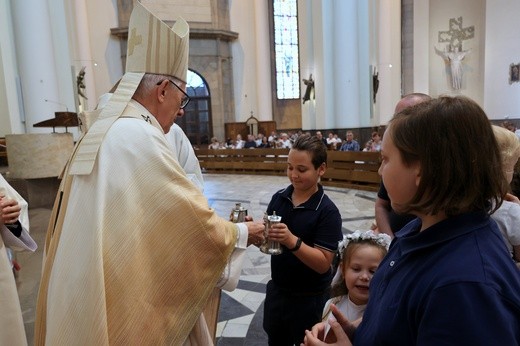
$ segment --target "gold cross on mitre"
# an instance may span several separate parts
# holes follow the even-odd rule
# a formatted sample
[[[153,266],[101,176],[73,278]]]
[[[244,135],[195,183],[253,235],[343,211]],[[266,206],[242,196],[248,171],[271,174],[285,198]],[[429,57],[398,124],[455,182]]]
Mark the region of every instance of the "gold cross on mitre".
[[[137,28],[132,28],[130,37],[128,40],[128,55],[132,55],[134,50],[135,46],[140,45],[142,42],[142,35],[138,35],[137,32]]]

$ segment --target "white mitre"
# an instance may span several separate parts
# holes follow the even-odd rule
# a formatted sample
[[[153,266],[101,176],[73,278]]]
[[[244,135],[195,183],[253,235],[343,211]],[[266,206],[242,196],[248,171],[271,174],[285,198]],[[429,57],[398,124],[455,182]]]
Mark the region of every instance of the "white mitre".
[[[77,150],[70,167],[69,174],[74,175],[87,175],[91,173],[94,166],[98,150],[105,135],[112,124],[120,117],[141,81],[145,73],[149,73],[172,76],[182,81],[186,81],[189,51],[189,25],[183,18],[179,17],[171,28],[158,18],[139,2],[136,0],[129,22],[127,51],[126,70],[117,88],[106,107],[102,109],[97,120],[92,125],[79,144]]]

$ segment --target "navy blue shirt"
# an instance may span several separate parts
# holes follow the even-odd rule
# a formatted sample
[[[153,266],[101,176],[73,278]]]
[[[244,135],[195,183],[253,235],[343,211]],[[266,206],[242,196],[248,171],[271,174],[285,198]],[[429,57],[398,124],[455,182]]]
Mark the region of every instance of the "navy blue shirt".
[[[339,211],[335,205],[324,192],[322,186],[318,184],[318,191],[310,197],[308,201],[294,208],[291,198],[294,189],[292,185],[274,194],[267,209],[268,215],[272,215],[274,210],[281,218],[281,222],[286,224],[291,232],[302,240],[307,245],[322,248],[332,252],[336,251],[338,243],[343,237],[341,228],[342,222]],[[274,283],[280,288],[295,293],[308,293],[319,292],[329,288],[332,277],[332,269],[324,274],[317,273],[298,259],[295,254],[284,248],[283,254],[271,256],[271,276]]]
[[[354,345],[520,345],[520,271],[512,261],[495,222],[482,212],[473,212],[446,219],[419,233],[421,225],[420,218],[410,222],[392,242],[389,252],[381,263],[370,284],[370,297],[362,322],[354,335]]]
[[[244,145],[244,148],[256,148],[257,146],[256,142],[254,141],[246,141]]]

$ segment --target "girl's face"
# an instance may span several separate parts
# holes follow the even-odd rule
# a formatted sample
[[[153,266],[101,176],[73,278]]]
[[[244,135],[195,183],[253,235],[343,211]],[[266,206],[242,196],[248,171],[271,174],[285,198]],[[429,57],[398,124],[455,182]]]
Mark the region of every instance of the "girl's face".
[[[369,244],[361,244],[358,248],[354,249],[347,264],[346,263],[342,264],[343,275],[344,277],[350,300],[357,305],[363,305],[367,303],[369,298],[369,285],[371,280],[383,257],[383,253],[380,248]]]
[[[320,177],[325,173],[325,164],[323,164],[317,169],[315,169],[312,163],[311,154],[306,151],[291,149],[288,155],[287,165],[287,175],[295,190],[305,191],[311,189],[315,189]]]
[[[420,181],[420,163],[415,163],[407,167],[402,160],[401,154],[394,144],[392,138],[391,127],[387,130],[388,134],[383,137],[381,149],[382,162],[378,172],[382,177],[383,182],[387,190],[391,203],[392,208],[397,212],[403,209],[414,196],[418,188]]]

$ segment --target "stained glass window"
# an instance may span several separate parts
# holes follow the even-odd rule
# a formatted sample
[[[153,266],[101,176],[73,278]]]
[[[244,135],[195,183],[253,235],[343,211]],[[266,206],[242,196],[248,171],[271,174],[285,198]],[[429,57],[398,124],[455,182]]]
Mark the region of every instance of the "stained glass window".
[[[298,42],[297,1],[298,0],[273,0],[274,32],[275,58],[277,99],[296,99],[300,98],[299,57]]]

